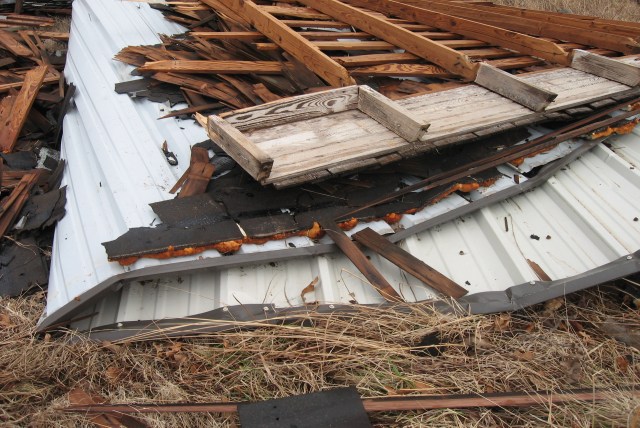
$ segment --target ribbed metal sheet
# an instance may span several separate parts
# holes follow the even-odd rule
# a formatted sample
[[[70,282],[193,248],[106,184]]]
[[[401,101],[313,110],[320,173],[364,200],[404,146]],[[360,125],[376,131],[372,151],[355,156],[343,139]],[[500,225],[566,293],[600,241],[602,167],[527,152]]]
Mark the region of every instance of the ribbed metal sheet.
[[[309,301],[324,304],[375,304],[384,302],[344,255],[334,252],[327,238],[316,244],[303,237],[260,245],[243,245],[238,255],[223,258],[215,251],[169,261],[142,259],[129,269],[108,261],[101,242],[113,239],[131,227],[151,225],[155,217],[148,203],[174,197],[167,192],[188,165],[190,145],[207,138],[201,128],[188,121],[155,119],[164,113],[161,105],[113,93],[114,83],[130,79],[130,68],[110,59],[125,45],[158,43],[157,34],[182,32],[145,4],[92,0],[75,0],[66,77],[77,86],[76,108],[65,119],[63,155],[69,164],[63,181],[68,187],[67,216],[58,224],[54,244],[48,302],[42,326],[52,323],[63,314],[93,314],[74,325],[82,329],[146,320],[192,316],[225,308],[260,305],[270,308],[296,308]],[[481,296],[487,296],[485,308],[475,305],[474,310],[491,310],[492,292],[505,294],[511,287],[532,283],[525,292],[544,299],[544,288],[528,260],[539,265],[553,280],[564,280],[591,272],[640,250],[640,175],[635,167],[640,159],[639,135],[611,138],[611,149],[601,144],[557,172],[545,184],[525,193],[419,231],[421,225],[433,225],[447,213],[466,209],[516,187],[512,177],[521,171],[507,166],[500,167],[504,177],[493,187],[474,192],[466,198],[456,194],[414,215],[405,215],[398,226],[411,231],[400,245],[470,291],[469,302],[482,302]],[[374,254],[368,254],[388,280],[410,302],[435,298],[433,292],[414,278]],[[528,170],[580,147],[583,142],[573,142],[527,161],[520,169]],[[169,166],[160,148],[165,139],[181,163],[176,167]],[[381,221],[369,225],[381,233],[391,233],[394,228]],[[317,277],[316,290],[301,297],[301,290]],[[610,275],[620,272],[611,264]],[[214,268],[223,262],[235,265]]]

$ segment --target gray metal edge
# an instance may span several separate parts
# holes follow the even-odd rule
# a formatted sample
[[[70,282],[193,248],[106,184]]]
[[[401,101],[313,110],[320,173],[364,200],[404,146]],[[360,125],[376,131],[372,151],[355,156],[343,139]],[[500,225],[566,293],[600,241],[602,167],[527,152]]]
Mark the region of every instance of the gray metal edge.
[[[303,247],[247,254],[243,254],[187,261],[149,267],[116,275],[101,283],[56,311],[57,317],[49,316],[37,326],[39,332],[52,325],[58,324],[97,299],[104,293],[121,281],[147,279],[166,274],[174,274],[180,272],[191,272],[197,270],[219,268],[261,263],[325,254],[337,251],[335,244],[322,244],[311,247]],[[440,224],[471,213],[488,206],[533,189],[544,183],[553,175],[568,164],[606,139],[605,138],[587,142],[566,156],[543,166],[536,176],[528,180],[437,216],[399,232],[389,237],[391,242],[396,242]]]
[[[272,305],[251,304],[225,307],[203,313],[193,317],[150,321],[131,321],[96,329],[79,338],[114,341],[127,339],[144,340],[191,336],[221,331],[294,321],[314,314],[331,313],[347,315],[358,312],[358,306],[342,305],[322,305],[306,307],[276,308]],[[506,290],[480,293],[454,301],[445,300],[420,302],[411,304],[400,304],[362,305],[371,307],[390,308],[397,311],[408,312],[417,305],[447,313],[465,314],[470,313],[477,314],[518,310],[528,306],[607,282],[640,271],[640,250],[602,266],[565,279],[546,282],[529,282],[511,287]]]

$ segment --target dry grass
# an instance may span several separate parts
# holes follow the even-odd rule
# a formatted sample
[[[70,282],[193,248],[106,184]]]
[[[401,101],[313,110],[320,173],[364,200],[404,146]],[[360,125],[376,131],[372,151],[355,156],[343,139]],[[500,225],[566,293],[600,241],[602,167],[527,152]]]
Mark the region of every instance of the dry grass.
[[[621,293],[612,287],[602,287],[517,313],[485,316],[445,315],[421,307],[406,315],[363,307],[354,317],[317,316],[296,324],[262,326],[193,339],[113,344],[86,342],[68,331],[42,337],[34,336],[35,324],[44,307],[44,292],[27,298],[0,301],[0,426],[66,427],[87,424],[83,416],[60,413],[56,408],[67,404],[67,392],[78,385],[113,402],[153,402],[243,400],[258,400],[310,392],[343,385],[355,385],[363,396],[416,392],[434,394],[574,388],[605,388],[612,391],[612,399],[604,404],[577,403],[549,408],[445,410],[370,414],[376,426],[427,426],[450,427],[627,426],[628,417],[640,407],[640,400],[631,400],[618,389],[640,383],[640,350],[625,345],[604,334],[600,327],[605,319],[612,318],[628,327],[640,327],[640,312],[622,303]],[[547,10],[563,9],[574,13],[639,21],[640,7],[630,0],[501,0],[505,4]],[[145,417],[154,426],[235,426],[235,416],[165,414]],[[444,340],[440,355],[431,356],[415,351],[423,336],[436,333]]]
[[[602,289],[586,292],[527,311],[487,316],[447,316],[422,307],[407,315],[363,307],[355,317],[343,318],[321,314],[297,324],[265,326],[186,340],[107,344],[76,341],[70,332],[39,338],[33,335],[35,323],[43,308],[44,295],[0,302],[0,424],[23,426],[75,426],[83,422],[82,416],[59,413],[55,408],[66,404],[66,393],[77,384],[114,402],[257,400],[292,395],[344,385],[355,385],[364,397],[416,391],[431,394],[530,390],[587,387],[612,389],[612,401],[596,404],[578,403],[550,408],[445,410],[371,414],[376,426],[626,426],[627,417],[640,402],[615,392],[618,388],[639,383],[639,352],[604,335],[598,326],[608,316],[631,326],[640,326],[640,313],[620,303],[620,292]],[[234,426],[235,416],[165,414],[147,417],[154,426]],[[415,352],[423,336],[437,332],[444,340],[441,355],[429,356]]]
[[[548,11],[569,13],[581,15],[596,16],[601,18],[630,21],[640,21],[640,5],[634,0],[493,0],[496,4]]]

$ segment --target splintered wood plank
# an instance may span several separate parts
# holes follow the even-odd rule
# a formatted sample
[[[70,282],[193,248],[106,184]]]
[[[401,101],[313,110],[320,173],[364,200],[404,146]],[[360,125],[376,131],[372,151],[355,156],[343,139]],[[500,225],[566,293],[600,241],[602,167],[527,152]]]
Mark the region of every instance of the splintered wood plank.
[[[512,75],[504,71],[481,62],[475,82],[475,83],[487,88],[528,108],[536,112],[544,110],[557,96],[557,94],[530,84],[526,82],[516,78]]]
[[[181,87],[190,89],[195,92],[217,99],[226,104],[234,108],[244,108],[252,104],[239,97],[240,93],[234,90],[230,92],[230,87],[222,83],[212,83],[206,80],[202,80],[182,74],[175,74],[158,72],[152,75],[153,79],[160,81],[177,85]]]
[[[269,176],[274,160],[248,139],[236,128],[220,117],[213,115],[208,117],[207,124],[207,131],[211,139],[215,142],[253,177],[257,180],[261,180]]]
[[[494,26],[489,25],[431,10],[408,5],[393,0],[347,0],[348,3],[380,12],[408,19],[416,22],[430,25],[444,30],[453,31],[461,35],[513,50],[520,53],[539,57],[551,62],[565,65],[569,63],[568,54],[559,46],[551,42]]]
[[[272,92],[262,83],[252,85],[254,92],[260,99],[266,103],[280,100],[282,98]]]
[[[259,31],[278,44],[281,48],[306,65],[314,72],[333,86],[347,86],[356,83],[349,75],[347,70],[327,56],[288,26],[260,8],[252,0],[227,0],[222,7],[220,2],[208,0],[201,0],[217,9],[222,8],[222,13],[226,10],[241,16],[248,21]]]
[[[445,295],[456,299],[466,295],[468,291],[422,261],[396,245],[395,245],[371,229],[367,228],[354,234],[353,237],[359,243],[390,261],[401,269],[409,273],[430,287]]]
[[[477,66],[470,62],[469,58],[442,44],[430,40],[389,22],[385,19],[373,15],[351,6],[332,0],[299,0],[304,4],[342,21],[346,22],[381,39],[430,61],[457,75],[462,76],[470,80],[474,80],[477,73]]]
[[[364,254],[360,250],[356,244],[331,220],[327,219],[317,219],[320,225],[326,233],[364,276],[367,280],[380,294],[386,300],[392,302],[402,302],[404,300],[388,282],[384,277]]]
[[[13,224],[30,195],[31,190],[37,182],[40,175],[40,169],[33,172],[25,173],[18,184],[7,197],[4,198],[0,204],[0,237],[4,236]]]
[[[32,51],[27,47],[15,39],[9,31],[0,30],[0,46],[4,48],[16,56],[25,57],[33,57],[34,55]]]
[[[294,97],[289,100],[265,104],[220,115],[229,123],[240,130],[267,128],[286,123],[304,120],[357,108],[358,104],[358,86],[349,87],[319,92]]]
[[[255,73],[266,74],[280,74],[283,68],[281,63],[274,61],[237,61],[215,60],[163,60],[159,61],[147,62],[137,70],[141,72],[171,72],[201,74],[251,74]]]
[[[624,63],[617,60],[598,55],[581,50],[574,50],[572,53],[572,61],[571,66],[576,69],[627,85],[633,87],[637,86],[640,82],[640,67]]]
[[[417,120],[413,118],[410,112],[400,105],[390,100],[367,86],[359,86],[359,90],[358,109],[384,126],[409,142],[419,141],[423,139],[430,124],[425,120]]]
[[[3,120],[0,127],[0,148],[4,153],[8,153],[12,151],[16,143],[30,110],[41,87],[47,72],[47,66],[38,66],[29,71],[25,76],[22,87],[16,98],[10,113],[8,117],[1,119]]]

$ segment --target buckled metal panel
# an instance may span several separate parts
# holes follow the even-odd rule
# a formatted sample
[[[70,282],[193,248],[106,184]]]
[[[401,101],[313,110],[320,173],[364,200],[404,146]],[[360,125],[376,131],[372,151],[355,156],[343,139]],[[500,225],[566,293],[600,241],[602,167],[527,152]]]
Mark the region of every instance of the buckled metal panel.
[[[114,83],[131,79],[130,68],[111,59],[125,45],[157,43],[157,34],[182,32],[145,4],[115,1],[75,0],[66,77],[78,87],[75,107],[65,118],[63,156],[68,162],[64,182],[68,187],[67,215],[58,225],[54,244],[47,310],[40,326],[46,326],[63,317],[93,314],[73,325],[82,329],[140,321],[195,316],[209,311],[246,305],[263,305],[268,308],[292,308],[314,301],[323,304],[376,304],[384,301],[344,256],[332,251],[328,237],[316,244],[303,237],[257,245],[244,245],[238,255],[223,258],[215,251],[169,261],[142,259],[130,269],[108,261],[101,242],[116,238],[130,227],[150,225],[157,219],[147,204],[172,197],[168,192],[188,164],[190,145],[206,138],[204,131],[191,121],[157,120],[168,107],[114,93]],[[449,219],[427,229],[410,234],[398,244],[469,290],[468,300],[476,311],[503,310],[506,302],[517,308],[515,286],[527,285],[525,305],[550,297],[549,289],[562,293],[562,281],[583,280],[576,287],[593,285],[594,278],[612,278],[634,267],[618,268],[618,260],[640,250],[640,175],[636,167],[640,158],[640,136],[636,133],[608,140],[612,148],[600,144],[554,174],[546,183],[528,192]],[[519,186],[513,182],[514,167],[500,166],[504,176],[496,185],[464,197],[456,194],[414,215],[405,215],[399,224],[404,229],[432,224],[439,216],[469,208]],[[436,298],[430,289],[374,253],[367,255],[408,302]],[[521,168],[533,168],[586,143],[575,141],[528,161]],[[160,147],[165,139],[181,163],[176,167],[169,166]],[[544,285],[530,264],[534,261],[554,282]],[[367,225],[382,233],[392,233],[392,226],[380,221]],[[301,292],[315,278],[319,279],[314,291],[301,296]]]

